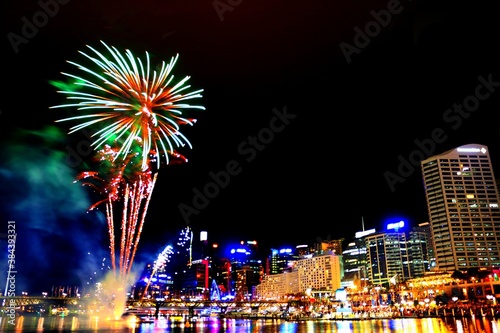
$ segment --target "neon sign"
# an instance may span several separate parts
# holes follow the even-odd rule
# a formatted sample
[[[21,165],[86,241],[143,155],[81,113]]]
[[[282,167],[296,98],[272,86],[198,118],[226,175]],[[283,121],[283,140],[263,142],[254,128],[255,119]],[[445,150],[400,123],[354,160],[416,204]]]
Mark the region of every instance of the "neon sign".
[[[387,224],[387,230],[389,230],[396,229],[396,230],[404,227],[404,221],[398,221],[400,222],[392,223]]]

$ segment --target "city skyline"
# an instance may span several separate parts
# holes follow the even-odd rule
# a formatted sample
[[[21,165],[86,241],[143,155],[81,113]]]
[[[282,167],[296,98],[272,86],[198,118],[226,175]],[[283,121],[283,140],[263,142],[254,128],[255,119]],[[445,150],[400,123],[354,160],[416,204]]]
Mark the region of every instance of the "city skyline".
[[[86,212],[90,200],[86,191],[72,182],[81,163],[90,156],[88,136],[66,135],[68,128],[54,122],[63,114],[48,108],[63,101],[49,82],[58,79],[72,67],[65,61],[80,60],[78,52],[101,41],[141,54],[148,51],[155,60],[167,60],[179,52],[176,76],[190,75],[193,87],[205,89],[201,102],[207,109],[196,114],[197,123],[185,133],[194,147],[182,151],[189,162],[160,171],[139,247],[139,263],[154,257],[185,226],[208,231],[210,239],[257,239],[265,247],[304,243],[330,237],[350,239],[361,227],[363,217],[366,229],[381,227],[385,220],[399,215],[414,225],[428,220],[419,163],[407,163],[469,143],[488,145],[497,177],[500,171],[499,54],[496,45],[498,29],[493,10],[486,5],[434,4],[427,1],[382,1],[340,5],[318,0],[303,5],[260,2],[217,7],[211,2],[195,5],[178,2],[151,1],[147,6],[127,0],[119,6],[91,1],[85,3],[57,1],[4,3],[4,50],[8,82],[0,112],[1,235],[7,233],[7,221],[15,221],[18,232],[16,250],[20,260],[19,287],[30,285],[33,272],[44,271],[47,278],[65,280],[99,264],[106,251],[106,227],[102,215]]]

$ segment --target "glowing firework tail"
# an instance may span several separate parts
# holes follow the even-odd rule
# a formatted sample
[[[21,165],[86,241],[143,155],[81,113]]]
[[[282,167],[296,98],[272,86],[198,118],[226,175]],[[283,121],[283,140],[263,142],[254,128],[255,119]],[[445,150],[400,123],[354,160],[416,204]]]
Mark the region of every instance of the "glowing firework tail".
[[[188,252],[188,266],[191,266],[192,262],[192,245],[193,233],[190,227],[188,225],[186,228],[181,231],[178,243],[176,244],[182,247],[186,247],[187,242],[189,244],[185,250]]]
[[[162,165],[188,161],[175,150],[184,146],[192,147],[190,142],[179,130],[181,125],[186,124],[193,125],[197,120],[183,116],[183,109],[206,109],[202,106],[186,104],[187,100],[200,98],[203,90],[189,91],[189,75],[175,82],[172,70],[178,59],[178,55],[172,57],[169,63],[163,62],[156,68],[152,68],[149,54],[145,52],[145,59],[136,58],[129,49],[122,53],[118,49],[101,42],[107,52],[105,54],[88,45],[90,53],[78,52],[90,62],[88,66],[71,61],[67,62],[79,69],[79,74],[61,73],[69,78],[69,82],[54,81],[50,83],[58,88],[58,92],[65,95],[68,103],[50,107],[57,108],[77,109],[78,114],[58,120],[57,122],[73,121],[79,123],[70,128],[69,134],[86,128],[91,129],[93,140],[92,145],[96,151],[96,169],[83,171],[76,179],[94,190],[99,197],[89,209],[105,206],[110,242],[110,250],[112,271],[116,274],[118,269],[124,282],[130,272],[135,256],[158,171]],[[121,236],[118,240],[115,236],[118,227],[120,223]],[[114,214],[121,211],[121,216],[118,220]],[[120,251],[117,259],[115,252],[118,247]]]
[[[169,244],[159,255],[153,267],[152,272],[149,279],[148,278],[147,284],[144,290],[143,295],[145,297],[147,296],[147,292],[152,279],[158,270],[166,265],[166,263],[170,261],[170,256],[174,253],[171,246]]]

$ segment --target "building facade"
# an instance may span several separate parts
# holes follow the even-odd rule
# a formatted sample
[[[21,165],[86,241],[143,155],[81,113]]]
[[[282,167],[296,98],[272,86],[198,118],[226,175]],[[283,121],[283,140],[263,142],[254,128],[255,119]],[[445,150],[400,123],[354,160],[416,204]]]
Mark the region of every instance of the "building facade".
[[[385,233],[378,233],[366,236],[365,240],[367,253],[367,271],[368,277],[372,285],[379,286],[390,284],[394,279],[403,280],[411,277],[410,272],[410,257],[409,257],[407,237],[404,232],[389,232]]]
[[[420,231],[425,233],[426,234],[427,242],[427,256],[429,261],[429,265],[428,270],[431,271],[436,270],[435,246],[435,245],[432,233],[431,224],[428,222],[423,222],[418,224],[418,227],[414,227],[414,230]]]
[[[430,271],[429,247],[430,241],[427,232],[418,227],[414,227],[409,233],[409,237],[407,245],[409,260],[409,276],[413,278],[423,276],[426,272]]]
[[[255,299],[278,300],[286,297],[289,295],[295,295],[300,294],[298,271],[288,271],[280,274],[266,275],[258,286],[256,286]]]
[[[280,249],[271,249],[271,254],[268,261],[269,263],[269,267],[268,274],[280,274],[286,271],[291,271],[293,266],[294,262],[300,258],[298,254],[297,254],[290,248],[284,248]]]
[[[293,270],[279,274],[266,275],[262,281],[256,288],[255,297],[259,299],[277,299],[286,297],[290,295],[302,294],[304,295],[313,292],[327,292],[334,293],[341,285],[341,270],[340,257],[331,253],[329,254],[315,255],[308,258],[300,259],[294,262]]]
[[[367,253],[366,244],[364,238],[368,235],[373,234],[377,231],[374,228],[369,230],[356,232],[354,239],[350,242],[342,253],[343,268],[344,272],[343,276],[343,280],[350,281],[359,288],[361,289],[365,287],[369,284],[369,279],[367,275]]]
[[[500,266],[499,248],[500,244],[500,222],[499,199],[496,182],[487,146],[476,144],[468,144],[450,150],[421,161],[421,167],[424,183],[424,187],[432,233],[435,246],[436,269],[442,271],[465,270],[471,268],[490,268]]]

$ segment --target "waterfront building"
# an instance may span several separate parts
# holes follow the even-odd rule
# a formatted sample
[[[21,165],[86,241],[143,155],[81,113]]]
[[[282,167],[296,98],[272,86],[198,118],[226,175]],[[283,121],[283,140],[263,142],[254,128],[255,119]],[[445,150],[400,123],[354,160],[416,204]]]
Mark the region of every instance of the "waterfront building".
[[[333,252],[334,254],[341,255],[343,250],[343,244],[344,238],[340,238],[342,239],[330,240],[332,239],[322,240],[317,240],[319,241],[315,243],[315,253],[320,254],[329,252]]]
[[[306,244],[300,244],[302,245],[297,245],[295,248],[296,254],[299,256],[297,257],[302,257],[313,254],[314,252],[314,248]]]
[[[226,258],[221,258],[217,257],[211,259],[211,274],[212,284],[218,287],[218,293],[219,297],[224,298],[232,295],[230,294],[232,283],[232,270],[230,261]]]
[[[228,251],[226,251],[226,256],[229,261],[231,269],[230,284],[230,289],[228,294],[239,299],[247,299],[252,298],[252,294],[255,286],[259,284],[264,274],[264,269],[262,261],[257,255],[257,243],[254,241],[249,241],[247,242],[241,241],[240,244],[234,246],[230,246]]]
[[[342,280],[347,284],[354,285],[358,288],[362,289],[368,285],[367,268],[367,253],[365,241],[365,237],[376,232],[375,228],[361,231],[355,233],[354,239],[350,242],[342,253],[342,258],[344,274]]]
[[[427,232],[418,227],[413,227],[409,233],[409,237],[407,245],[409,264],[409,277],[416,277],[423,276],[426,272],[430,271],[429,248],[429,241]]]
[[[300,294],[302,295],[320,293],[328,293],[333,294],[341,285],[341,273],[340,256],[330,253],[314,255],[295,261],[291,271],[286,271],[280,274],[266,275],[262,281],[255,289],[255,297],[261,299],[266,299],[270,298],[274,299],[283,298],[293,294],[294,295]]]
[[[189,266],[184,269],[179,277],[177,286],[180,286],[180,295],[190,298],[207,298],[210,289],[209,268],[209,264],[208,260],[202,259],[193,260]]]
[[[340,257],[340,263],[341,281],[344,277],[344,270],[342,257],[343,249],[343,242],[345,239],[343,238],[332,240],[328,236],[328,240],[324,240],[318,239],[318,242],[315,243],[315,254],[320,254],[331,253],[335,254]]]
[[[476,144],[467,144],[430,157],[420,162],[424,183],[424,189],[428,208],[429,220],[435,245],[436,270],[443,271],[466,270],[470,268],[490,268],[500,266],[500,223],[499,196],[496,182],[487,146]]]
[[[132,287],[131,290],[130,295],[132,299],[152,299],[168,297],[172,293],[174,280],[173,281],[172,276],[167,273],[166,266],[167,260],[163,261],[158,258],[155,262],[146,264],[138,279]]]
[[[293,271],[287,271],[280,274],[266,275],[261,282],[255,289],[255,299],[266,299],[275,300],[287,297],[287,296],[300,294],[299,276],[297,270]]]
[[[436,271],[435,245],[432,233],[431,224],[428,222],[421,222],[423,223],[419,223],[417,227],[414,227],[414,230],[418,230],[425,233],[426,234],[427,242],[427,255],[429,262],[428,271]]]
[[[280,274],[286,271],[291,271],[292,268],[295,261],[299,260],[299,255],[291,248],[286,248],[276,249],[272,248],[269,260],[269,274]]]
[[[295,266],[299,275],[299,288],[302,292],[306,292],[307,290],[320,291],[329,291],[334,292],[341,287],[341,256],[330,253],[312,256],[311,258],[307,258],[296,261]]]
[[[395,222],[386,223],[386,232],[371,233],[364,238],[366,249],[367,276],[371,285],[378,286],[384,286],[393,285],[411,278],[422,276],[430,270],[429,255],[429,240],[428,233],[423,227],[414,227],[410,230],[403,219]]]
[[[394,232],[381,232],[366,236],[365,240],[367,253],[367,274],[371,284],[377,286],[389,285],[396,277],[400,280],[411,278],[409,264],[410,260],[407,245],[407,238],[405,232],[396,231]]]

